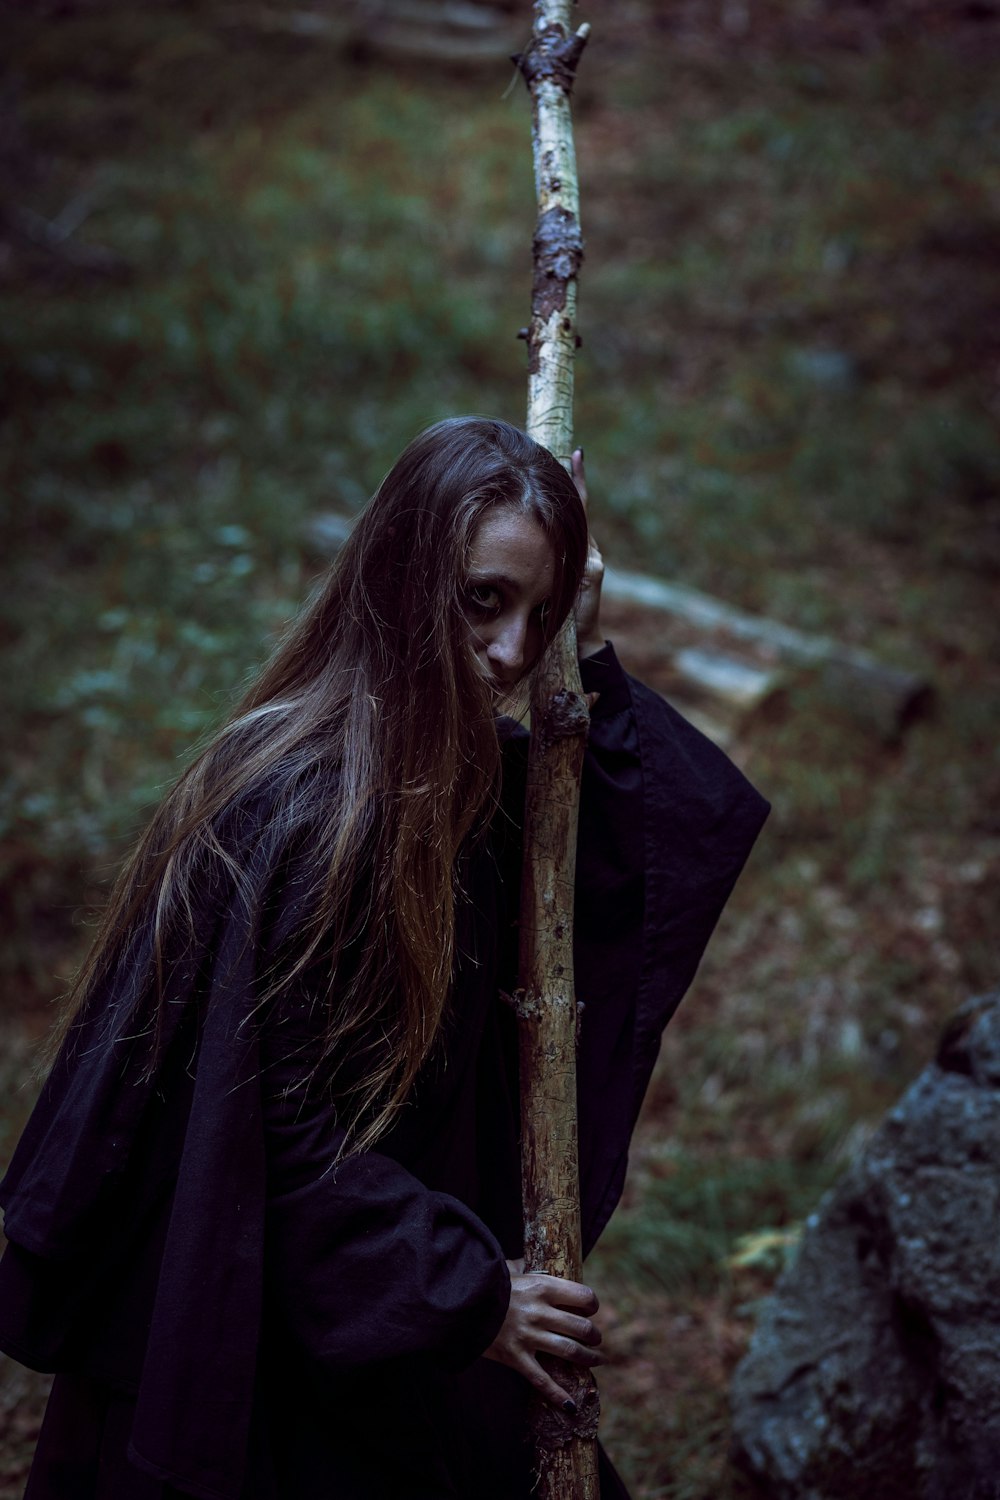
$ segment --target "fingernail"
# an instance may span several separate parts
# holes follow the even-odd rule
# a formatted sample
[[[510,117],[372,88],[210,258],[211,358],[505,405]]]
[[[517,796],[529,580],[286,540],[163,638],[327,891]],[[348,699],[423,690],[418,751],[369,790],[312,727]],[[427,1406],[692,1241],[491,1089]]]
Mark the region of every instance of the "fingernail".
[[[577,1404],[570,1398],[566,1398],[562,1404],[563,1411],[570,1415],[576,1415],[578,1410]]]
[[[578,450],[581,462],[584,461],[584,450],[581,445]]]

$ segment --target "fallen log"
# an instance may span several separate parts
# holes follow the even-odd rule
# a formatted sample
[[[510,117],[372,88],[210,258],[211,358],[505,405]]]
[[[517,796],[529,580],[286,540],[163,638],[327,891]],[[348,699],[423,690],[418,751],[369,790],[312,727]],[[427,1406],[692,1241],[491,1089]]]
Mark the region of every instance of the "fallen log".
[[[285,35],[336,47],[407,59],[437,61],[448,64],[484,65],[493,68],[509,54],[519,35],[517,23],[510,15],[491,6],[448,0],[348,0],[333,9],[234,6],[220,13],[219,24],[278,35]]]
[[[665,681],[659,685],[664,697],[717,743],[727,748],[766,711],[784,700],[789,680],[788,671],[780,666],[762,666],[721,651],[699,647],[685,647],[670,653],[665,670]]]
[[[905,727],[930,709],[934,692],[926,677],[884,664],[869,653],[843,644],[832,638],[806,633],[768,618],[749,614],[697,590],[645,575],[606,568],[603,595],[607,599],[657,610],[697,629],[745,641],[774,661],[818,670],[821,685],[830,700],[889,740],[896,738]]]

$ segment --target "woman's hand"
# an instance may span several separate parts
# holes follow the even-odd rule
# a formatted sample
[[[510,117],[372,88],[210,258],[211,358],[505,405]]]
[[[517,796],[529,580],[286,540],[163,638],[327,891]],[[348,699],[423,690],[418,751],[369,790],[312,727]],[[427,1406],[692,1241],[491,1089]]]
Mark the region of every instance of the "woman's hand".
[[[603,649],[605,640],[599,623],[601,591],[604,574],[604,564],[601,552],[591,532],[589,540],[589,551],[585,572],[575,610],[579,658]],[[586,511],[588,503],[588,495],[585,477],[583,449],[577,448],[572,455],[572,475]]]
[[[592,1290],[584,1285],[541,1273],[523,1274],[523,1262],[507,1262],[511,1275],[511,1299],[504,1323],[494,1342],[485,1352],[485,1357],[505,1364],[518,1371],[552,1404],[565,1410],[576,1410],[572,1399],[539,1363],[537,1356],[541,1352],[587,1368],[606,1362],[597,1347],[601,1342],[601,1333],[589,1319],[598,1309],[598,1301]]]

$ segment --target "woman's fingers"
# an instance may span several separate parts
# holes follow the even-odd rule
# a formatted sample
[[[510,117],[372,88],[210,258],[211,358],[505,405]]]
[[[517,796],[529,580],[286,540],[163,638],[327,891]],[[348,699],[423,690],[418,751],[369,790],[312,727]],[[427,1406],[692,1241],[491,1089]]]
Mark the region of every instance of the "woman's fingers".
[[[598,1300],[590,1287],[539,1273],[520,1278],[517,1296],[522,1320],[522,1339],[532,1352],[542,1352],[574,1364],[590,1367],[605,1362],[603,1354],[597,1352],[603,1337],[589,1315],[598,1311]]]
[[[486,1353],[487,1357],[507,1364],[521,1373],[549,1401],[561,1406],[571,1398],[539,1361],[538,1356],[543,1355],[564,1361],[577,1367],[590,1368],[606,1362],[598,1349],[602,1335],[590,1318],[598,1309],[598,1299],[589,1286],[541,1273],[516,1274],[516,1263],[508,1263],[512,1270],[510,1303],[503,1327]]]
[[[572,475],[585,510],[588,504],[588,495],[584,467],[584,453],[582,447],[574,450],[571,456]]]
[[[579,1347],[563,1340],[565,1347],[559,1347],[559,1340],[553,1340],[533,1352],[525,1351],[514,1367],[535,1387],[546,1400],[559,1407],[564,1407],[567,1401],[572,1399],[567,1391],[558,1381],[539,1361],[538,1354],[555,1358],[580,1368],[589,1369],[605,1363],[604,1356],[597,1355],[592,1351],[581,1351]]]
[[[600,610],[601,590],[604,573],[604,563],[601,551],[591,532],[589,536],[588,556],[575,610],[578,647],[580,656],[588,655],[602,648],[604,643],[600,625]],[[572,475],[585,510],[588,504],[588,493],[585,475],[583,449],[578,447],[571,455]]]
[[[526,1354],[522,1362],[517,1365],[519,1371],[542,1396],[547,1401],[560,1409],[576,1409],[568,1392],[556,1382],[532,1355]]]
[[[602,1343],[602,1333],[589,1318],[579,1317],[569,1313],[560,1313],[553,1309],[549,1324],[552,1330],[584,1346],[597,1347]]]
[[[595,1368],[606,1363],[606,1357],[601,1351],[578,1343],[575,1339],[558,1334],[552,1331],[545,1331],[537,1335],[533,1352],[547,1355],[570,1364],[586,1368]]]
[[[533,1290],[552,1307],[568,1308],[582,1316],[589,1317],[599,1310],[599,1301],[590,1286],[540,1272],[533,1272],[526,1275],[525,1280],[530,1280]]]
[[[571,456],[572,476],[586,512],[587,511],[589,498],[584,469],[583,448],[577,448]],[[589,539],[589,554],[587,568],[588,577],[596,572],[603,576],[603,558],[599,547],[591,533]]]

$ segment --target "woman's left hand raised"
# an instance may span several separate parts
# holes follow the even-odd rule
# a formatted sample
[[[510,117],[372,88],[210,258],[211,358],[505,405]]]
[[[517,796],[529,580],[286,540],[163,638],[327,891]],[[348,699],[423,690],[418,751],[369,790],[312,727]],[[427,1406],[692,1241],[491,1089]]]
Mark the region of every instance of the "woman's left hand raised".
[[[583,657],[602,649],[606,642],[600,625],[600,612],[601,592],[604,575],[604,561],[599,547],[590,531],[588,559],[575,610],[578,656]],[[589,508],[584,466],[584,456],[582,448],[577,448],[572,455],[572,475],[585,509]]]

